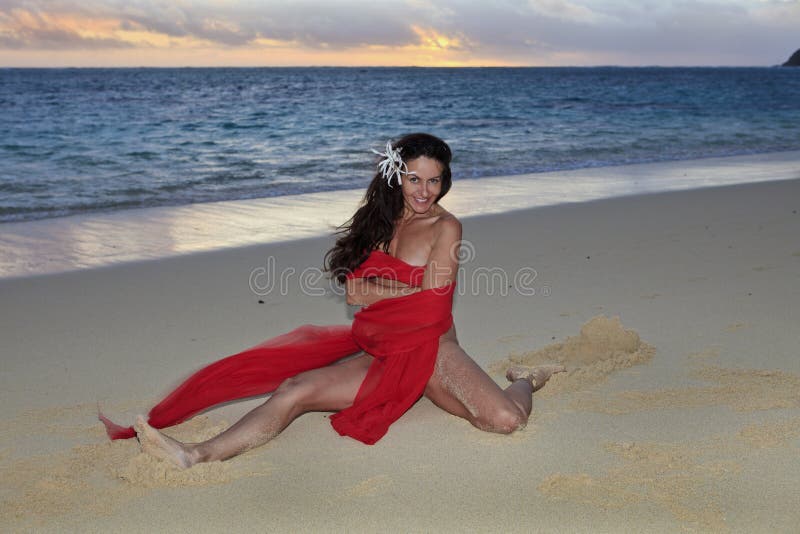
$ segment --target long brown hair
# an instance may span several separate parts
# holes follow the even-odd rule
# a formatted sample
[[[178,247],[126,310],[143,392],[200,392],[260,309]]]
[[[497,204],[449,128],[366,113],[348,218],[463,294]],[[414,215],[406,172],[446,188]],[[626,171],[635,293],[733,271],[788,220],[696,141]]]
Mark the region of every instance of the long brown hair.
[[[402,214],[404,206],[402,188],[396,183],[390,186],[379,170],[370,183],[360,206],[351,219],[338,228],[336,244],[325,254],[325,267],[337,281],[344,283],[347,274],[357,268],[367,257],[371,251],[380,247],[386,253],[394,232],[395,224]],[[447,143],[435,136],[425,133],[412,133],[404,136],[392,143],[392,148],[400,150],[400,155],[406,163],[423,156],[436,160],[442,166],[441,183],[441,191],[435,202],[439,201],[449,190],[452,184],[450,165],[452,154]]]

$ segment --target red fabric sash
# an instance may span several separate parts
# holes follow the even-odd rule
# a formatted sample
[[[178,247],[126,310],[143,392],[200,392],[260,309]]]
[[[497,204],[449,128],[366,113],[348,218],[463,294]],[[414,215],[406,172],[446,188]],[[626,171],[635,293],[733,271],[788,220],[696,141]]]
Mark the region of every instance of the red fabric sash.
[[[204,367],[192,375],[149,412],[148,422],[157,429],[177,424],[206,409],[222,403],[272,392],[285,379],[305,371],[326,366],[361,349],[375,357],[352,406],[333,415],[330,420],[337,432],[368,444],[376,443],[394,422],[418,400],[432,374],[438,350],[438,339],[452,324],[452,298],[455,285],[425,290],[406,296],[381,300],[356,312],[352,326],[322,326],[306,325]],[[415,267],[380,251],[374,251],[349,277],[358,278],[380,277],[394,279],[418,288],[424,274],[424,267]],[[134,428],[119,426],[100,414],[110,439],[127,439],[135,436]]]

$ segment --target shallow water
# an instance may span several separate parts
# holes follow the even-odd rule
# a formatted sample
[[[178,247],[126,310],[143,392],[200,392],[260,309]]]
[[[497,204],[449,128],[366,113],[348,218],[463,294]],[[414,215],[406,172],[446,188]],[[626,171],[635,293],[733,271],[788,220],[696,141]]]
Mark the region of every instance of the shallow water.
[[[3,224],[0,228],[0,278],[35,275],[98,267],[131,261],[146,260],[219,249],[329,235],[352,215],[364,193],[362,189],[301,194],[260,199],[212,202],[172,207],[155,207]],[[457,181],[441,204],[460,218],[635,194],[644,194],[715,186],[800,178],[800,151],[674,162],[642,164]],[[469,255],[469,242],[461,247]]]

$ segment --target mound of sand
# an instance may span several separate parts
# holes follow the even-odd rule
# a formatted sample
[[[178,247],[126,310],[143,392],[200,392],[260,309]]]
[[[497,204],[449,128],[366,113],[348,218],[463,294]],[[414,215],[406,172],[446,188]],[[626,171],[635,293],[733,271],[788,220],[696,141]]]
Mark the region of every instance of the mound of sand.
[[[568,337],[565,341],[549,345],[539,350],[520,354],[511,354],[507,359],[494,363],[491,367],[492,372],[501,373],[511,365],[535,366],[550,363],[558,363],[567,367],[567,372],[554,375],[545,387],[536,395],[541,396],[550,396],[560,393],[580,390],[605,380],[608,375],[615,371],[648,361],[655,355],[655,348],[642,341],[635,331],[624,328],[618,316],[611,318],[601,315],[593,318],[583,325],[578,336]]]

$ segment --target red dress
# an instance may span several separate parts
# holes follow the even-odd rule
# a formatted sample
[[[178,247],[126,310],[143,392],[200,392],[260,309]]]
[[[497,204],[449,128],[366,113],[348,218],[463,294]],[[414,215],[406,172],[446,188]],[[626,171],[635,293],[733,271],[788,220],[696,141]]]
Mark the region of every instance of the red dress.
[[[148,423],[156,428],[164,428],[181,422],[204,410],[224,402],[265,394],[275,390],[282,381],[305,371],[325,366],[361,350],[375,357],[352,406],[331,416],[331,423],[339,434],[352,437],[367,444],[374,444],[387,432],[388,428],[420,398],[433,371],[440,338],[452,325],[452,298],[455,286],[450,284],[442,287],[428,289],[406,296],[381,300],[361,309],[350,326],[324,326],[304,325],[288,333],[268,340],[252,348],[210,364],[192,375],[149,412]],[[414,287],[420,287],[425,268],[410,265],[377,249],[348,277],[355,278],[380,277],[394,279]],[[121,427],[100,414],[110,439],[126,439],[136,436],[133,427]]]

